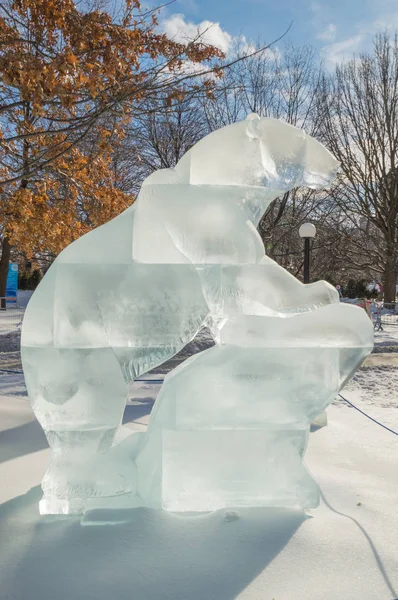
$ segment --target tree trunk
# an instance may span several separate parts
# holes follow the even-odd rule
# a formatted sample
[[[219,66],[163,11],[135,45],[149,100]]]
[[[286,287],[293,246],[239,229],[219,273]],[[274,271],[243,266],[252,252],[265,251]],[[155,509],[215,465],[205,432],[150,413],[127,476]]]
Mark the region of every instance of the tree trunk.
[[[6,288],[8,272],[10,258],[11,248],[9,241],[7,237],[4,237],[2,245],[2,249],[0,261],[0,298],[4,298],[6,295]],[[5,309],[5,301],[0,299],[0,308]]]
[[[386,262],[385,266],[383,282],[384,288],[384,302],[396,302],[396,282],[397,278],[396,261],[396,253],[394,248],[391,247],[387,249]]]

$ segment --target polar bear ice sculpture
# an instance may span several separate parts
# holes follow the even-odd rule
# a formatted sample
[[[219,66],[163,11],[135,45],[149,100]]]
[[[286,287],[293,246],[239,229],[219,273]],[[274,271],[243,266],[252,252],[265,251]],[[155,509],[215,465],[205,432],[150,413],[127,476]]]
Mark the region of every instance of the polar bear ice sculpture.
[[[43,484],[42,513],[73,513],[93,507],[145,504],[177,511],[208,510],[230,505],[316,506],[319,490],[302,465],[311,419],[328,405],[372,347],[372,327],[364,311],[339,303],[337,293],[325,281],[305,286],[265,256],[263,246],[255,226],[271,201],[285,191],[301,185],[319,189],[332,181],[338,164],[323,146],[296,128],[275,120],[250,115],[246,120],[220,129],[201,140],[173,168],[156,172],[145,180],[136,204],[116,218],[73,243],[60,254],[30,300],[22,327],[22,359],[31,403],[54,454]],[[134,434],[118,445],[112,445],[123,414],[129,381],[177,353],[207,322],[219,344],[187,361],[166,378],[146,434]]]

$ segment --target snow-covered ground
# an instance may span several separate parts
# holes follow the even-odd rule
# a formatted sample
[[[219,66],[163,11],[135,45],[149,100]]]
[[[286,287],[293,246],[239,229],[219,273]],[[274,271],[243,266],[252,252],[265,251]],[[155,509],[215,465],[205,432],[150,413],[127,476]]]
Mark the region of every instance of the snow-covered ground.
[[[26,290],[20,290],[18,292],[16,305],[9,303],[6,310],[0,310],[0,369],[1,367],[1,354],[5,352],[18,351],[20,344],[20,332],[25,309],[34,291]]]
[[[379,366],[369,367],[365,367],[357,371],[353,378],[342,392],[342,396],[349,395],[353,402],[359,400],[363,402],[365,406],[370,407],[375,406],[396,408],[398,413],[398,354],[393,366],[388,364],[389,356],[383,358],[383,364]],[[339,397],[335,401],[335,403],[340,403]]]
[[[291,510],[250,509],[187,517],[144,509],[117,511],[94,511],[83,517],[40,517],[38,513],[39,485],[49,458],[45,437],[30,410],[26,397],[4,396],[0,398],[0,481],[0,597],[9,600],[47,599],[68,600],[112,600],[233,600],[391,600],[398,596],[397,438],[370,422],[354,410],[345,406],[332,406],[329,410],[329,425],[311,435],[306,461],[322,490],[322,506],[308,514]],[[124,430],[143,430],[148,422],[151,405],[148,398],[144,403],[126,407]],[[397,408],[372,406],[372,415],[392,427],[398,428]]]
[[[75,600],[230,600],[390,600],[398,598],[398,516],[396,507],[398,495],[398,437],[381,428],[338,399],[328,410],[328,426],[311,433],[306,459],[307,465],[322,489],[322,506],[308,514],[290,510],[250,509],[187,517],[145,509],[117,511],[93,511],[83,517],[39,517],[40,486],[49,458],[47,442],[29,407],[22,374],[9,372],[18,368],[19,354],[15,351],[0,353],[0,368],[9,365],[0,378],[0,600],[44,599]],[[390,428],[398,431],[398,327],[388,326],[376,336],[376,345],[390,349],[388,353],[373,354],[344,390],[343,395]],[[146,429],[154,400],[160,387],[162,373],[155,373],[132,385],[131,400],[126,408],[121,435]],[[208,343],[201,339],[199,348]]]
[[[393,348],[398,346],[398,320],[396,324],[384,324],[382,331],[375,331],[375,343],[377,351],[385,351],[386,348]]]

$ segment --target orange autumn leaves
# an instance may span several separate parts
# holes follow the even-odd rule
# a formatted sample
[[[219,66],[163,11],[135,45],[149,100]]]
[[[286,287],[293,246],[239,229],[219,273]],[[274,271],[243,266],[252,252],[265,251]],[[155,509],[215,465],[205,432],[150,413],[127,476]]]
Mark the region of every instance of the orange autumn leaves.
[[[103,146],[96,156],[86,154],[77,148],[53,161],[45,174],[37,182],[33,181],[28,188],[19,187],[4,203],[3,222],[11,244],[24,251],[27,256],[33,256],[36,251],[47,251],[56,255],[67,245],[91,229],[109,220],[127,208],[135,199],[118,188],[111,166],[112,147]]]
[[[0,225],[2,235],[8,236],[13,244],[29,256],[38,251],[50,251],[56,254],[66,245],[90,229],[117,215],[134,201],[133,195],[123,192],[122,174],[113,169],[113,153],[123,134],[123,127],[143,99],[160,95],[167,102],[181,94],[181,87],[173,85],[173,74],[178,73],[185,60],[201,62],[223,57],[217,48],[200,43],[181,44],[169,39],[157,29],[156,11],[143,12],[138,0],[127,0],[117,21],[104,10],[81,11],[79,3],[72,0],[6,0],[0,6]],[[206,90],[210,90],[209,82],[200,82]]]
[[[0,72],[3,83],[18,88],[21,99],[32,103],[33,113],[43,108],[44,101],[55,100],[65,107],[72,108],[78,101],[93,99],[100,95],[103,102],[114,99],[117,94],[121,97],[133,94],[136,100],[144,98],[146,85],[154,75],[153,65],[142,65],[142,61],[165,59],[169,71],[181,65],[184,59],[200,62],[224,55],[217,48],[200,43],[181,44],[169,39],[156,29],[156,14],[152,12],[149,18],[133,12],[140,9],[140,2],[127,2],[122,23],[113,21],[109,13],[98,11],[83,13],[78,10],[73,0],[15,0],[9,8],[16,20],[0,16]],[[24,29],[18,23],[27,25]]]

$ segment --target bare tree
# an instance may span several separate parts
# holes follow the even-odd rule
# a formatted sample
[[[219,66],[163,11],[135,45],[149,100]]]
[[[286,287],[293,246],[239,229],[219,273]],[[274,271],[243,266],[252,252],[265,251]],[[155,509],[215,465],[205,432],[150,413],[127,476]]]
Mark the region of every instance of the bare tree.
[[[324,78],[319,111],[322,138],[342,165],[338,183],[333,191],[333,196],[343,211],[351,225],[352,258],[360,268],[382,273],[385,301],[394,301],[396,296],[397,261],[398,257],[398,57],[398,38],[390,39],[386,33],[375,37],[373,53],[363,55],[337,67],[333,76]]]
[[[206,122],[197,98],[190,96],[182,96],[167,107],[160,107],[156,110],[148,110],[146,115],[134,120],[132,131],[139,149],[139,157],[141,162],[150,172],[157,169],[174,167],[181,157],[199,140],[208,133]]]
[[[203,108],[209,131],[246,117],[250,112],[255,112],[262,116],[277,118],[304,129],[311,135],[317,136],[319,131],[319,113],[317,109],[317,96],[321,89],[323,72],[321,63],[312,48],[306,46],[298,48],[287,42],[281,49],[267,49],[235,65],[226,72],[213,101],[203,100]],[[293,273],[298,274],[303,262],[303,255],[298,230],[303,222],[310,220],[316,224],[319,231],[316,256],[317,270],[313,271],[314,275],[324,276],[333,271],[338,279],[336,263],[327,250],[330,245],[336,245],[336,224],[342,222],[334,216],[336,208],[328,192],[303,189],[294,189],[274,201],[259,223],[259,230],[268,254]],[[239,45],[236,52],[243,54],[249,50]],[[334,228],[327,225],[333,216]],[[260,49],[263,45],[259,42],[256,47]],[[321,245],[325,248],[325,252],[321,252]]]
[[[252,112],[281,119],[303,128],[311,135],[319,136],[322,115],[318,109],[317,98],[323,90],[322,66],[310,48],[295,48],[288,43],[281,51],[265,50],[229,67],[214,92],[214,99],[208,99],[202,94],[197,96],[187,95],[175,99],[169,108],[153,100],[149,101],[142,116],[136,117],[128,129],[117,158],[119,168],[124,169],[126,176],[122,178],[135,192],[144,178],[155,169],[173,167],[183,154],[202,137],[213,130],[237,121]],[[312,221],[317,227],[317,236],[313,249],[312,278],[327,278],[339,283],[348,277],[368,275],[371,279],[377,276],[377,269],[361,260],[363,253],[361,234],[355,215],[343,211],[335,196],[327,190],[315,191],[303,189],[295,189],[279,198],[272,204],[259,224],[259,229],[268,254],[295,275],[300,275],[303,263],[303,247],[297,231],[303,222]],[[243,56],[247,49],[237,48],[236,55]],[[368,235],[368,244],[375,244],[375,236]],[[350,258],[349,265],[347,259],[348,248]]]

